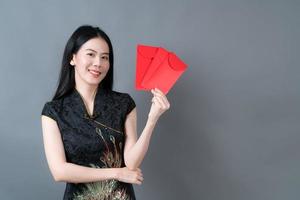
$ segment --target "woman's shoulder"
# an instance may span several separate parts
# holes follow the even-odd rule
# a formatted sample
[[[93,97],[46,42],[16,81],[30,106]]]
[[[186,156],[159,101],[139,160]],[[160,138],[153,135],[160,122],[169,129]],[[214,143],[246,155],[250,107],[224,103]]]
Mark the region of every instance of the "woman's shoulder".
[[[57,120],[57,118],[59,111],[61,108],[63,99],[56,99],[58,100],[54,100],[46,101],[42,109],[41,115],[44,115],[52,118],[56,120]]]
[[[113,90],[111,90],[111,95],[114,97],[122,99],[120,100],[125,100],[129,98],[132,98],[130,94],[129,93]]]
[[[133,98],[129,93],[117,91],[112,91],[112,95],[116,96],[115,97],[115,99],[117,99],[119,103],[123,105],[126,112],[124,113],[128,114],[135,106],[136,108],[136,104]]]
[[[63,100],[64,99],[57,99],[53,100],[50,100],[45,102],[44,106],[52,107],[53,108],[57,109],[62,104]]]
[[[121,96],[125,94],[126,94],[126,93],[116,90],[111,90],[111,94],[117,96]]]

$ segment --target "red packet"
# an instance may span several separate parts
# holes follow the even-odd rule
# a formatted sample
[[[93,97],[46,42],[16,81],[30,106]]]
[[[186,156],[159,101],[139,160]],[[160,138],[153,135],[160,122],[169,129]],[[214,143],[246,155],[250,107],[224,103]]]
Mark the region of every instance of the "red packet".
[[[172,87],[185,70],[186,70],[187,66],[182,60],[173,53],[169,52],[165,49],[160,47],[147,46],[143,45],[138,45],[137,50],[137,55],[136,78],[136,89],[141,90],[150,90],[155,87],[161,90],[166,95]]]
[[[156,47],[147,46],[143,45],[138,45],[137,48],[137,53],[136,66],[137,64],[136,71],[136,78],[135,83],[136,89],[146,89],[141,86],[141,83],[145,74],[155,55],[158,48]]]

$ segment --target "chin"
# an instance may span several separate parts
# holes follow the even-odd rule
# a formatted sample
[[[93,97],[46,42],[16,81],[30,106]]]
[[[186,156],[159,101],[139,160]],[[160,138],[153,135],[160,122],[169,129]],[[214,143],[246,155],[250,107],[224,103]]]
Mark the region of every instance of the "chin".
[[[102,81],[100,80],[88,80],[85,82],[89,85],[93,86],[97,85]]]
[[[98,77],[98,79],[93,79],[95,78],[91,79],[87,79],[86,82],[91,85],[99,85],[99,83],[106,77]]]

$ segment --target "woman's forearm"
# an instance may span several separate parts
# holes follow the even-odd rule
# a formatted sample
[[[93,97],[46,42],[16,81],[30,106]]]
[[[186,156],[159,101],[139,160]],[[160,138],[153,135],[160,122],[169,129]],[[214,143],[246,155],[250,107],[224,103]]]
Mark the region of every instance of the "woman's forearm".
[[[54,177],[55,181],[64,182],[76,183],[95,182],[104,180],[117,179],[118,177],[118,169],[120,168],[96,168],[81,166],[76,164],[70,163],[64,163],[59,166],[59,169],[53,170],[54,173],[52,173],[53,177]]]
[[[144,128],[139,138],[129,151],[126,157],[125,158],[125,162],[126,166],[130,169],[135,169],[139,167],[145,156],[147,152],[152,134],[154,129],[157,122],[158,121],[150,118],[149,117]]]

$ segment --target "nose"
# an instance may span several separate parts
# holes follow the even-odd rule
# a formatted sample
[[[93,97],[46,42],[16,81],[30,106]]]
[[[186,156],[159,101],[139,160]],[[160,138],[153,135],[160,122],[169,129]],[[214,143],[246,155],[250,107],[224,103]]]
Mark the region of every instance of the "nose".
[[[100,67],[101,65],[101,59],[99,58],[95,58],[93,64],[95,66]]]

